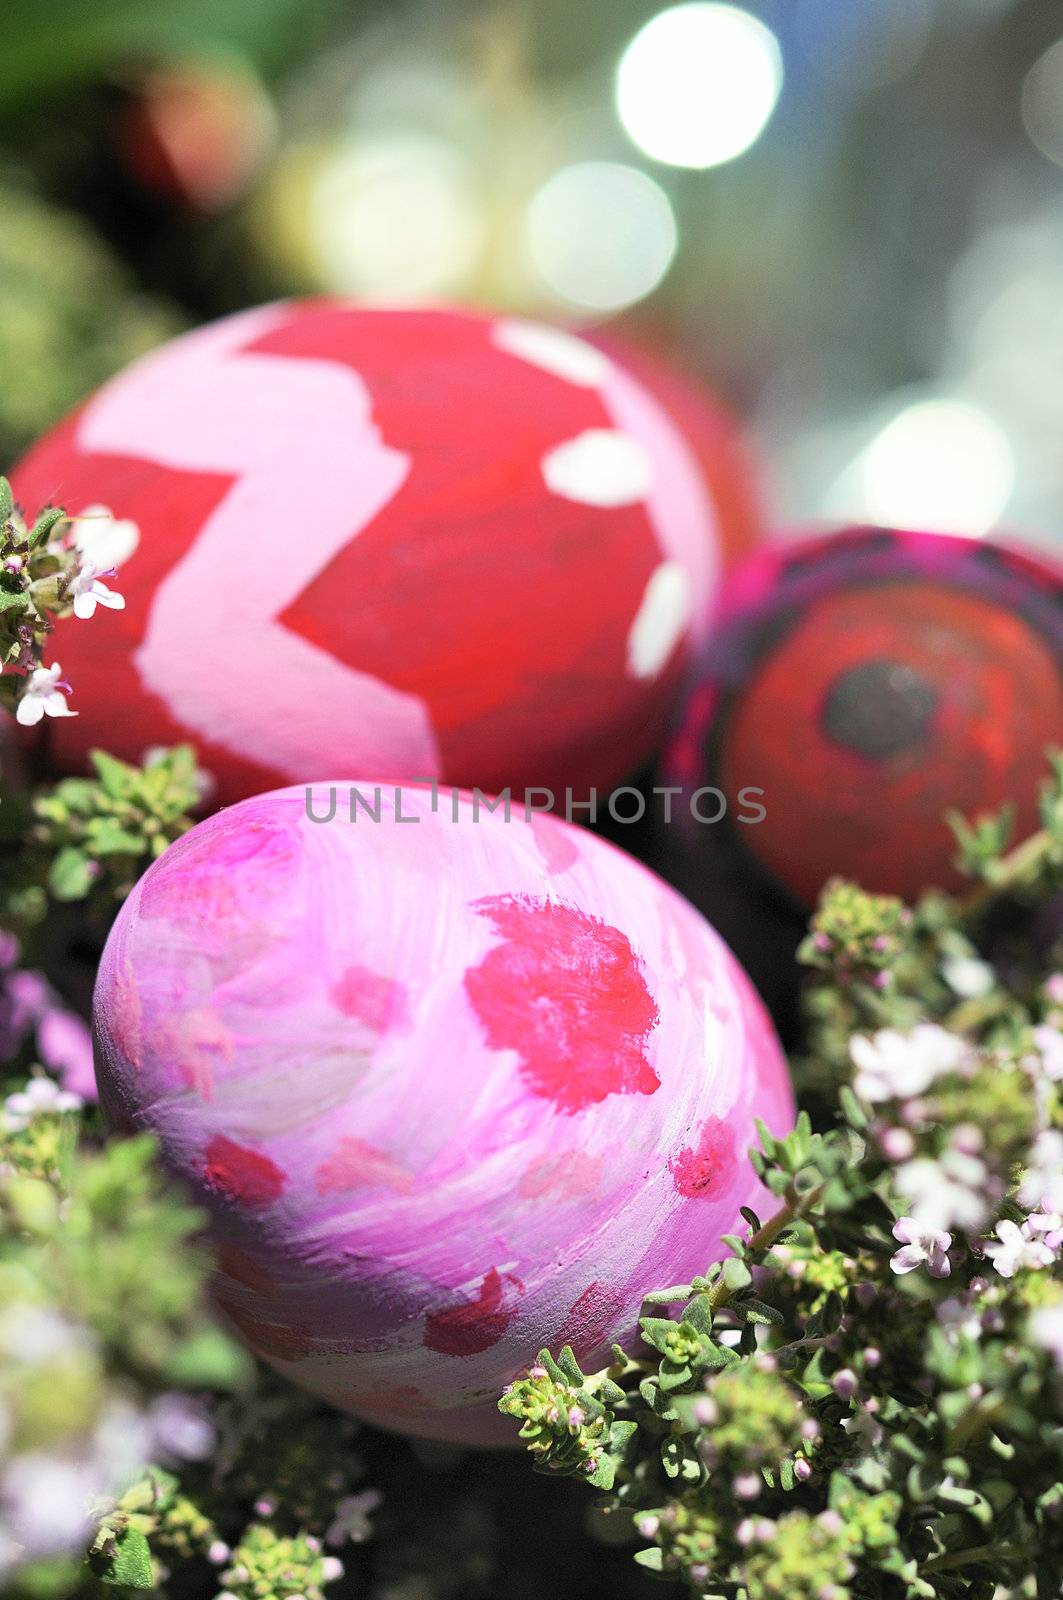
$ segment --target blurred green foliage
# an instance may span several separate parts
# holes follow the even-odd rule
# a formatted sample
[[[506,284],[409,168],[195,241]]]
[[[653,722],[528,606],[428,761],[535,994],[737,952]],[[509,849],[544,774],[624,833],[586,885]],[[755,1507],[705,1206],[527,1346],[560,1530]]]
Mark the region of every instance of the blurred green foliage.
[[[197,54],[228,47],[245,53],[267,70],[288,62],[294,49],[311,43],[325,21],[339,9],[335,0],[166,0],[165,5],[148,0],[18,0],[7,0],[4,10],[3,70],[0,74],[0,117],[58,88],[118,70],[123,60]]]
[[[171,305],[136,289],[127,273],[86,222],[76,215],[46,203],[25,188],[0,176],[0,370],[6,377],[0,388],[0,465],[8,465],[30,441],[107,377],[181,328],[181,317]]]

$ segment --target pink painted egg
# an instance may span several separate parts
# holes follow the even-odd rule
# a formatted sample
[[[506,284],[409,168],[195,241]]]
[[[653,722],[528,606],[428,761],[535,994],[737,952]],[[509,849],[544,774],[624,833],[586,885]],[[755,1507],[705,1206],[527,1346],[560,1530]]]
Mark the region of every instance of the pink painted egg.
[[[57,501],[72,513],[105,506],[118,523],[87,518],[76,525],[92,559],[111,567],[127,606],[65,630],[61,660],[78,715],[43,730],[58,767],[78,766],[95,744],[134,760],[147,746],[192,739],[226,803],[280,783],[372,772],[398,779],[439,779],[486,789],[609,785],[653,753],[689,654],[704,635],[721,549],[746,537],[745,513],[733,494],[731,456],[720,450],[719,492],[667,406],[614,356],[558,328],[464,311],[363,309],[344,301],[278,303],[228,318],[168,343],[112,380],[37,445],[12,475],[23,506]]]
[[[785,1063],[763,1007],[727,948],[696,911],[646,869],[602,840],[548,816],[486,811],[471,795],[359,785],[351,818],[348,786],[272,791],[215,814],[171,847],[132,891],[110,935],[97,979],[95,1022],[101,1101],[113,1124],[156,1132],[166,1159],[210,1210],[217,1254],[216,1300],[242,1337],[277,1370],[339,1407],[407,1433],[473,1443],[513,1442],[494,1405],[501,1389],[545,1345],[568,1343],[590,1363],[635,1330],[642,1294],[705,1270],[743,1205],[770,1206],[746,1159],[757,1114],[783,1132],[793,1112]]]

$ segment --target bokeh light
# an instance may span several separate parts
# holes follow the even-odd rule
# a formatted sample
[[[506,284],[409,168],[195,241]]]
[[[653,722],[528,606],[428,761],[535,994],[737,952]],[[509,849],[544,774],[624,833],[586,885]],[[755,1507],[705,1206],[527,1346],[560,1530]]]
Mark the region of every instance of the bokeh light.
[[[961,535],[982,536],[995,527],[1011,496],[1015,481],[1015,463],[1008,437],[990,415],[967,401],[950,398],[927,398],[905,405],[870,443],[857,463],[856,485],[861,505],[853,510],[869,522]]]
[[[640,170],[619,163],[596,161],[572,164],[559,170],[538,190],[529,207],[526,220],[526,243],[531,263],[546,289],[561,302],[599,312],[617,311],[647,296],[661,282],[673,260],[679,238],[670,201],[660,185]]]
[[[1040,152],[1055,163],[1063,166],[1063,39],[1059,39],[1037,60],[1026,75],[1022,91],[1022,117],[1027,134]]]
[[[783,85],[783,64],[778,42],[769,28],[747,12],[727,4],[693,3],[677,5],[656,15],[634,36],[621,57],[616,76],[616,109],[627,135],[645,154],[662,163],[700,170],[737,158],[755,142],[771,116]]]
[[[341,148],[318,172],[311,191],[309,224],[313,251],[324,285],[335,292],[358,294],[371,299],[425,300],[459,291],[482,247],[484,229],[471,170],[459,150],[432,135],[413,133],[359,141]]]

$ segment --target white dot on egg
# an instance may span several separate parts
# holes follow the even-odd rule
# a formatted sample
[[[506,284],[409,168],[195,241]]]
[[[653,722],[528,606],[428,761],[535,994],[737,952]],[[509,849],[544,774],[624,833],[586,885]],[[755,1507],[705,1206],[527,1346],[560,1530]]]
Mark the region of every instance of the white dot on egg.
[[[547,487],[553,492],[571,500],[599,507],[617,507],[636,503],[646,498],[651,490],[653,474],[649,454],[637,439],[619,430],[595,428],[589,429],[549,451],[542,460],[542,474]]]
[[[627,639],[627,669],[635,678],[650,678],[663,668],[689,624],[692,607],[692,592],[689,574],[678,561],[668,560],[658,566],[651,575]]]
[[[519,319],[505,319],[495,323],[491,335],[493,345],[546,371],[582,387],[597,387],[604,382],[610,369],[610,362],[604,353],[574,334],[548,325]]]

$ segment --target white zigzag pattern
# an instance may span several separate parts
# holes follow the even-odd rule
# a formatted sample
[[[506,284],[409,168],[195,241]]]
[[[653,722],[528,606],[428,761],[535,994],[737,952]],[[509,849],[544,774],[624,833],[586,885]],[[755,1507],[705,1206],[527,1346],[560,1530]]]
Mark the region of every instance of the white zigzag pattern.
[[[79,419],[78,439],[81,449],[142,457],[172,468],[234,475],[234,484],[157,591],[135,660],[145,685],[163,699],[177,720],[198,735],[293,779],[439,775],[440,759],[427,708],[421,700],[349,667],[277,623],[277,617],[397,493],[410,471],[410,457],[386,445],[371,420],[371,396],[357,373],[336,363],[240,352],[285,319],[283,307],[265,307],[200,330],[150,356],[103,390]]]

